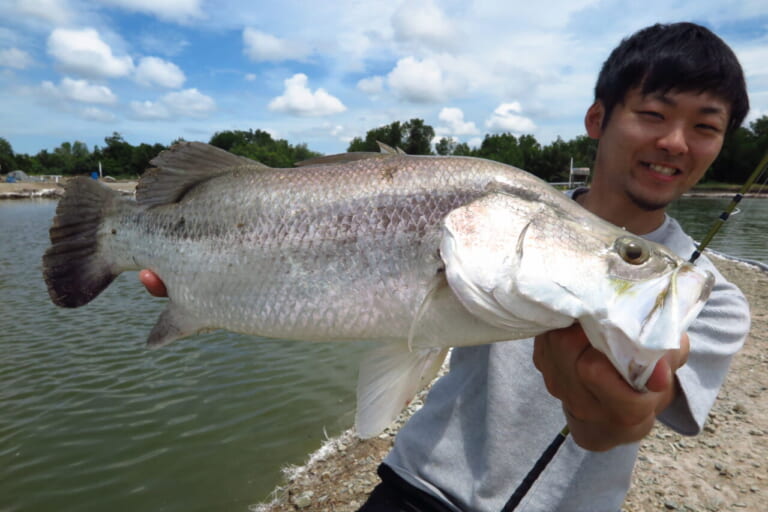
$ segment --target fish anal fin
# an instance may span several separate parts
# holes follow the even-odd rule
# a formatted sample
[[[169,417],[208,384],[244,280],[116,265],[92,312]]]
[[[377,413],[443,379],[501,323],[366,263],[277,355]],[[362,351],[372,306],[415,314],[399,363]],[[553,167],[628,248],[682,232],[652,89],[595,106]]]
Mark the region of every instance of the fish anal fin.
[[[176,340],[198,333],[206,328],[193,315],[186,312],[174,303],[170,301],[165,309],[164,309],[150,333],[147,340],[147,346],[150,348],[157,348],[168,344]]]
[[[380,433],[393,421],[419,390],[429,384],[437,374],[448,352],[448,348],[432,348],[410,351],[406,343],[398,342],[387,342],[368,353],[361,364],[358,382],[356,424],[357,433],[362,438],[370,438]]]
[[[254,170],[269,169],[265,165],[251,159],[233,154],[214,146],[199,142],[183,142],[174,145],[170,149],[163,151],[149,162],[154,166],[143,174],[136,187],[136,199],[139,204],[149,206],[178,202],[190,190],[199,184],[211,178],[232,170],[248,168]]]

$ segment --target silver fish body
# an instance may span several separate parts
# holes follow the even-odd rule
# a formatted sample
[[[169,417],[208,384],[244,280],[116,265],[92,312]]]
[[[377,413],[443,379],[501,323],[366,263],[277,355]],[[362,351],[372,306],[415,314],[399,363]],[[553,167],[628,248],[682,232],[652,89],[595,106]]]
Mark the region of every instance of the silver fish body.
[[[199,331],[219,328],[267,337],[306,340],[377,340],[386,342],[364,362],[359,375],[357,428],[362,436],[380,432],[438,367],[448,347],[523,338],[579,320],[596,346],[606,352],[623,375],[638,388],[649,365],[674,343],[705,300],[712,280],[661,247],[639,241],[648,253],[641,265],[617,257],[617,239],[640,240],[594,216],[539,179],[516,168],[482,159],[381,154],[330,158],[293,169],[271,169],[204,144],[186,143],[160,154],[137,188],[136,201],[121,198],[89,179],[73,180],[58,207],[51,233],[52,245],[44,256],[44,274],[53,302],[71,308],[88,303],[123,270],[149,268],[165,282],[170,301],[148,338],[149,345],[161,345]],[[628,290],[654,305],[662,293],[676,309],[667,321],[657,322],[662,306],[633,319],[628,307],[609,311],[605,304],[628,295]],[[683,294],[675,287],[679,274],[693,275]],[[665,331],[664,341],[642,339],[644,332]],[[611,316],[636,325],[626,332]],[[637,357],[649,345],[650,356]]]

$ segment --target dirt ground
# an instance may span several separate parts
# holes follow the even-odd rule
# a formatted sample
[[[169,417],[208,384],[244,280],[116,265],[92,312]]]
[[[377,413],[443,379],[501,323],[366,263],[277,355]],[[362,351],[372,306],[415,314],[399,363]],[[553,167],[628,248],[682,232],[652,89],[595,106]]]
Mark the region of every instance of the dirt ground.
[[[621,512],[672,510],[691,512],[750,511],[760,512],[768,510],[768,347],[768,273],[751,266],[718,259],[714,261],[728,279],[738,285],[749,299],[752,311],[752,329],[746,345],[733,361],[730,372],[702,433],[694,438],[681,436],[658,424],[643,443],[633,477],[633,483]],[[251,510],[260,512],[311,511],[349,512],[358,508],[378,481],[375,469],[390,448],[395,434],[393,430],[371,440],[361,441],[349,432],[329,442],[302,467],[285,469],[285,484],[273,492],[273,502],[252,506]],[[398,421],[401,425],[421,404],[418,398]]]

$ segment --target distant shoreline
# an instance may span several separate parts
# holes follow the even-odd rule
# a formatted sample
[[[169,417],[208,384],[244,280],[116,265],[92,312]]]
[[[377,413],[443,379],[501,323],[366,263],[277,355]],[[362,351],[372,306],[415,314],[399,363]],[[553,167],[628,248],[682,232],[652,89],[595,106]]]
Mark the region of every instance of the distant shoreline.
[[[0,182],[0,199],[37,199],[41,198],[46,199],[58,199],[64,194],[64,188],[60,183],[50,182],[18,182],[12,183]],[[126,181],[106,182],[102,181],[103,184],[126,195],[132,195],[135,190],[137,181]]]
[[[0,182],[0,199],[34,199],[38,198],[57,199],[63,195],[64,189],[60,183],[50,182],[18,182],[12,183]],[[723,198],[732,198],[737,191],[727,190],[720,190],[707,187],[699,190],[695,189],[687,193],[682,197]],[[105,185],[126,195],[133,195],[138,181],[132,181],[101,182]],[[768,190],[761,193],[750,193],[744,194],[744,198],[768,198]]]

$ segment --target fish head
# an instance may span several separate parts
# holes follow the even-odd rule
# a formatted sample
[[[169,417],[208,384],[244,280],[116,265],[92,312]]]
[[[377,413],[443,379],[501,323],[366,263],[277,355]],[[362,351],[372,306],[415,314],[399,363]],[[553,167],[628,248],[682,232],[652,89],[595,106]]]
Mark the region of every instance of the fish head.
[[[714,277],[680,258],[664,246],[645,240],[611,224],[585,210],[563,195],[562,201],[533,200],[495,192],[453,211],[444,220],[440,254],[446,265],[446,277],[455,295],[472,314],[493,325],[509,330],[511,339],[521,339],[579,322],[593,346],[605,354],[628,383],[638,390],[643,389],[658,360],[669,350],[679,348],[680,338],[703,307],[713,286]]]

